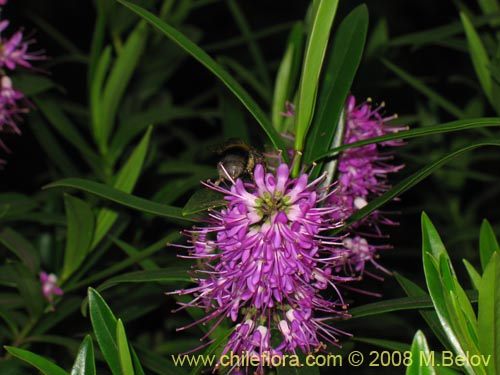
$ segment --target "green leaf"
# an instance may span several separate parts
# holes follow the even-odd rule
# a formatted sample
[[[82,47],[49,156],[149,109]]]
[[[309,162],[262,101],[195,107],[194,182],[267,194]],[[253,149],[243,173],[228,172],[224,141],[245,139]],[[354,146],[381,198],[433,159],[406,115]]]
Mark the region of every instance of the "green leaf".
[[[496,251],[491,257],[485,269],[481,282],[479,292],[478,315],[478,325],[479,346],[481,354],[486,358],[490,355],[490,362],[487,366],[487,373],[493,375],[500,373],[500,254]]]
[[[103,153],[107,153],[108,140],[112,130],[118,107],[127,86],[137,65],[146,44],[147,31],[146,24],[141,21],[131,33],[128,38],[115,61],[103,90],[99,103],[102,109],[101,114],[102,118],[99,118],[97,128],[95,128],[98,143]]]
[[[111,278],[107,280],[97,288],[101,292],[115,285],[125,283],[168,283],[191,282],[192,278],[188,274],[185,269],[181,269],[165,268],[166,269],[147,270],[130,272]]]
[[[230,71],[234,71],[235,75],[241,83],[249,85],[247,86],[252,89],[261,97],[264,102],[269,102],[271,98],[270,95],[271,95],[270,90],[266,88],[262,82],[258,79],[252,71],[241,64],[237,61],[233,59],[226,57],[221,57],[217,59],[220,63],[228,67]]]
[[[482,223],[480,230],[479,248],[480,254],[480,259],[483,272],[486,268],[487,263],[488,264],[491,257],[494,252],[500,252],[500,247],[496,238],[496,236],[489,222],[485,219]]]
[[[476,129],[480,129],[484,127],[498,127],[500,124],[500,118],[493,117],[491,118],[482,118],[462,120],[458,120],[442,124],[413,129],[407,131],[397,132],[352,143],[340,145],[317,157],[314,161],[318,161],[324,158],[336,155],[340,152],[351,148],[363,146],[368,144],[372,144],[384,142],[397,139],[408,139],[432,135],[442,134],[450,132],[463,131]]]
[[[219,98],[219,104],[221,115],[222,126],[223,128],[222,132],[225,139],[239,139],[244,140],[247,144],[251,144],[250,137],[245,120],[245,114],[239,101],[225,89],[218,90]],[[213,174],[215,169],[211,169]],[[199,168],[198,163],[197,166]]]
[[[465,259],[463,259],[463,262],[465,266],[468,273],[470,279],[474,288],[474,289],[479,290],[479,288],[481,281],[481,276],[474,267],[474,266]]]
[[[352,319],[398,311],[405,310],[424,309],[433,307],[432,301],[428,295],[423,295],[421,296],[414,296],[391,299],[383,301],[371,303],[349,309],[349,313],[352,315]]]
[[[248,47],[250,53],[255,63],[257,72],[261,81],[263,82],[266,89],[270,89],[270,79],[265,60],[261,50],[255,38],[254,33],[250,28],[249,24],[239,6],[235,0],[229,0],[227,4],[237,24]]]
[[[477,349],[474,343],[475,335],[475,328],[473,320],[474,313],[471,308],[470,303],[466,298],[457,281],[451,266],[448,255],[436,230],[432,223],[424,212],[422,215],[422,248],[424,267],[424,271],[429,292],[433,301],[436,312],[443,328],[456,354],[465,356],[467,351],[476,354]],[[484,368],[481,366],[473,367],[470,363],[466,363],[464,366],[466,372],[470,374],[484,374]],[[467,304],[463,307],[461,303]]]
[[[422,214],[422,219],[421,223],[422,227],[422,245],[423,251],[432,254],[433,257],[439,260],[443,254],[447,258],[448,258],[446,249],[443,243],[437,230],[424,211]]]
[[[449,344],[445,333],[436,314],[434,310],[424,310],[419,311],[422,316],[434,334],[439,340],[445,348],[449,348]],[[395,277],[398,282],[404,290],[406,294],[412,297],[429,297],[427,293],[416,284],[410,280],[395,272]]]
[[[34,335],[41,335],[46,332],[50,332],[51,328],[55,326],[62,321],[70,316],[76,311],[80,305],[81,301],[81,297],[74,297],[67,295],[59,301],[57,305],[57,313],[48,314],[44,314],[39,320],[36,325],[31,332]]]
[[[42,295],[41,285],[37,275],[33,274],[25,265],[16,262],[11,265],[13,272],[10,280],[16,285],[22,298],[28,312],[31,318],[38,318],[42,313],[44,306],[44,299]]]
[[[296,127],[295,150],[302,151],[304,148],[304,142],[313,117],[321,70],[325,54],[327,49],[330,32],[336,12],[338,4],[338,0],[318,0],[313,7],[315,10],[313,17],[312,26],[308,36],[302,69],[301,79],[299,89],[296,117]]]
[[[376,24],[371,32],[370,36],[367,42],[366,48],[364,53],[365,55],[365,59],[373,58],[381,55],[381,50],[387,45],[389,38],[389,29],[388,24],[386,18],[381,18]]]
[[[415,48],[418,48],[424,45],[429,44],[437,43],[445,41],[453,40],[453,37],[459,34],[463,33],[463,26],[460,21],[455,21],[446,25],[428,29],[396,37],[389,41],[389,46],[398,47],[409,45]],[[492,22],[497,22],[500,20],[500,16],[497,12],[497,14],[479,17],[474,17],[473,23],[477,28]]]
[[[133,349],[131,352],[131,356],[134,370],[136,375],[145,375],[145,374],[140,361],[137,355]]]
[[[55,83],[45,76],[38,74],[16,74],[12,79],[14,85],[17,90],[21,91],[24,95],[29,97],[37,95],[42,93],[56,86]]]
[[[92,78],[89,85],[89,97],[91,117],[92,133],[97,144],[103,144],[103,130],[100,129],[101,123],[105,117],[104,113],[105,109],[101,104],[103,93],[103,89],[105,78],[111,63],[112,52],[110,46],[107,46],[99,56],[94,56],[91,60],[91,64],[95,58],[95,66],[90,65],[90,70],[96,70],[90,74]]]
[[[96,81],[96,71],[98,67],[100,61],[101,53],[106,35],[106,21],[111,3],[110,1],[99,1],[95,3],[96,5],[96,11],[97,15],[90,49],[89,65],[87,79],[88,87],[91,88],[93,83]]]
[[[358,342],[368,343],[373,345],[379,347],[392,350],[393,351],[398,351],[402,352],[409,351],[410,349],[410,345],[396,341],[392,340],[390,340],[380,339],[374,338],[357,337],[353,339]]]
[[[2,320],[5,322],[6,326],[12,334],[9,338],[13,339],[18,336],[19,332],[18,325],[19,323],[18,312],[12,309],[10,309],[6,306],[0,305],[0,320]]]
[[[292,102],[298,73],[300,65],[300,59],[302,56],[302,50],[304,41],[303,30],[303,23],[297,22],[290,32],[288,39],[286,50],[277,71],[275,82],[272,109],[272,123],[276,129],[280,132],[284,131],[283,127],[284,117],[281,113],[285,111],[285,105],[286,101]]]
[[[458,118],[462,118],[466,117],[463,111],[443,96],[423,83],[422,81],[414,77],[407,72],[400,68],[394,64],[384,59],[381,59],[382,63],[389,69],[393,72],[403,80],[430,100],[434,102],[450,114]]]
[[[30,351],[9,346],[5,346],[5,349],[12,355],[30,364],[34,367],[38,369],[42,374],[47,375],[68,375],[68,373],[60,367],[48,360],[41,356],[31,352]]]
[[[120,126],[113,135],[109,151],[107,155],[107,158],[112,166],[122,154],[124,148],[139,134],[146,130],[148,126],[152,125],[167,123],[176,119],[210,119],[219,118],[219,112],[215,110],[209,109],[205,110],[196,108],[176,107],[169,105],[153,106],[153,107],[137,113],[132,113],[126,117],[120,120]]]
[[[152,127],[149,127],[146,133],[141,140],[128,159],[117,174],[113,187],[126,193],[130,193],[135,185],[138,179],[148,150]],[[105,207],[100,210],[97,216],[95,234],[93,239],[92,248],[94,248],[103,238],[115,222],[118,217],[118,214],[112,210]]]
[[[87,335],[82,342],[78,351],[77,356],[73,365],[70,375],[96,375],[96,371],[92,339],[90,335]]]
[[[39,272],[40,264],[40,257],[37,250],[35,248],[29,241],[20,234],[12,229],[7,227],[0,231],[0,243],[2,244],[19,258],[25,266],[27,266],[31,273],[36,274]]]
[[[17,193],[0,193],[0,220],[6,218],[10,216],[23,215],[35,209],[38,205],[36,201],[24,195]]]
[[[143,365],[151,371],[160,375],[187,375],[188,373],[184,368],[180,366],[176,366],[170,358],[175,357],[175,355],[167,356],[156,353],[150,350],[150,348],[142,348],[136,345],[137,350],[141,358]],[[192,349],[196,345],[200,342],[195,342],[197,343],[186,348],[186,350]],[[176,349],[182,347],[182,344],[176,346]],[[180,340],[176,340],[175,344],[176,343]]]
[[[232,76],[218,64],[209,55],[180,32],[157,17],[148,11],[136,5],[124,0],[117,0],[121,3],[136,13],[153,26],[162,32],[203,65],[226,85],[226,86],[242,103],[261,126],[268,136],[272,144],[278,149],[284,150],[283,143],[280,137],[261,108]]]
[[[208,188],[204,188],[198,190],[193,194],[185,205],[182,210],[182,215],[190,215],[210,209],[227,205],[228,201],[224,200],[224,196],[220,193]]]
[[[351,215],[346,222],[345,227],[349,226],[361,219],[387,202],[390,201],[415,185],[427,177],[443,165],[457,157],[465,153],[480,147],[491,146],[500,147],[500,142],[495,142],[481,142],[473,143],[449,154],[428,165],[417,172],[411,175],[396,185],[389,191],[369,202],[368,204]]]
[[[129,349],[128,341],[126,335],[123,323],[119,318],[116,325],[116,334],[118,347],[118,351],[120,363],[122,374],[133,375],[135,374]]]
[[[140,255],[140,251],[138,250],[133,246],[124,241],[121,240],[117,238],[112,238],[112,240],[116,246],[117,246],[122,250],[130,257]],[[149,270],[161,268],[155,263],[156,262],[152,259],[145,259],[140,262],[139,263],[142,268],[145,269]]]
[[[114,375],[122,375],[118,350],[118,346],[116,338],[117,321],[114,315],[108,306],[98,292],[91,288],[89,288],[88,293],[90,317],[94,333],[102,353],[109,367]]]
[[[498,3],[497,0],[478,0],[479,6],[480,4],[481,9],[484,14],[497,13],[500,11],[500,8]]]
[[[51,129],[39,113],[35,112],[31,112],[29,115],[29,122],[30,130],[34,135],[38,142],[41,146],[46,156],[54,166],[60,170],[63,175],[70,176],[78,175],[78,169],[69,156],[66,151],[61,145],[59,141],[53,134]]]
[[[74,290],[91,284],[115,274],[131,266],[136,264],[142,260],[152,256],[154,254],[159,251],[165,251],[165,244],[180,240],[180,235],[178,232],[174,232],[162,238],[146,248],[141,250],[135,255],[129,257],[106,268],[101,271],[93,273],[77,283],[72,285],[70,289]],[[82,314],[86,314],[83,310]]]
[[[177,207],[165,205],[154,202],[128,194],[120,190],[112,188],[106,185],[87,180],[75,178],[69,178],[53,182],[43,187],[46,188],[52,188],[59,187],[74,188],[91,193],[104,198],[118,203],[125,206],[141,211],[159,216],[175,219],[186,220],[190,220],[190,218],[182,215],[182,210]]]
[[[67,234],[63,268],[61,274],[61,280],[63,281],[67,279],[72,275],[74,271],[78,269],[86,257],[90,250],[93,237],[95,220],[91,207],[84,201],[66,194],[64,198],[65,203],[67,222]]]
[[[427,364],[425,360],[420,360],[423,358],[428,359],[432,358],[425,336],[419,329],[414,337],[411,348],[412,358],[412,363],[408,366],[406,371],[406,375],[435,375],[436,373],[433,367],[433,363],[429,360]]]
[[[304,162],[309,165],[320,155],[328,151],[333,140],[345,103],[361,59],[365,43],[368,26],[368,8],[363,4],[354,9],[341,23],[333,41],[333,45],[329,49],[325,67],[322,77],[321,87],[316,110],[307,139],[304,157]]]
[[[44,98],[38,97],[34,99],[35,103],[51,125],[55,128],[59,135],[65,139],[79,151],[93,170],[97,172],[101,170],[101,161],[92,149],[88,145],[84,137],[80,133],[77,128],[66,115],[56,101],[56,99],[50,98]]]
[[[465,32],[469,48],[469,53],[471,57],[474,68],[485,95],[488,99],[494,108],[497,108],[497,103],[494,104],[492,92],[492,80],[489,69],[490,60],[479,36],[469,18],[464,12],[460,12],[460,16]]]

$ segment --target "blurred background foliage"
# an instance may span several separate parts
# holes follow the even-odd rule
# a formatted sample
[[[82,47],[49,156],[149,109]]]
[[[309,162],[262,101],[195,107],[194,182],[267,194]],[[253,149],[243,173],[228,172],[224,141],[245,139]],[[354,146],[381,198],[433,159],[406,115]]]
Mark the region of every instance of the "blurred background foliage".
[[[14,332],[0,325],[0,344],[19,346],[57,360],[59,366],[70,368],[80,341],[90,329],[90,321],[79,312],[88,286],[96,287],[128,271],[184,268],[187,261],[176,259],[177,249],[165,247],[166,242],[183,242],[178,232],[189,223],[131,210],[86,193],[70,191],[86,203],[64,194],[61,189],[41,189],[44,185],[67,177],[79,177],[117,187],[159,203],[182,207],[204,179],[217,177],[217,157],[210,148],[233,136],[250,139],[255,147],[264,149],[265,134],[247,112],[207,70],[158,32],[138,22],[138,17],[117,2],[61,1],[15,0],[1,14],[32,35],[50,59],[39,65],[44,74],[26,73],[17,77],[16,84],[28,94],[37,108],[24,119],[22,137],[11,135],[5,139],[14,152],[6,157],[8,164],[0,173],[0,207],[9,211],[0,217],[1,293],[0,315],[16,328]],[[491,62],[492,86],[499,85],[500,9],[488,8],[489,1],[371,1],[367,2],[371,21],[364,55],[351,92],[360,99],[371,97],[375,103],[386,103],[386,114],[398,113],[397,123],[419,128],[459,119],[499,116],[500,105],[488,95],[475,71],[460,12],[466,13],[479,34]],[[420,215],[424,209],[434,221],[447,245],[452,259],[467,258],[472,264],[479,264],[477,237],[482,219],[488,217],[496,233],[500,232],[497,203],[500,191],[497,151],[486,147],[467,154],[449,164],[384,208],[396,215],[401,224],[388,230],[394,250],[382,253],[384,266],[424,285],[421,260]],[[188,36],[219,62],[247,89],[266,112],[270,114],[276,71],[285,51],[288,34],[296,21],[304,20],[310,1],[143,0],[136,1]],[[187,314],[170,314],[176,300],[162,294],[180,281],[160,279],[156,282],[118,283],[102,292],[117,317],[123,319],[129,337],[148,370],[161,374],[168,354],[181,352],[197,346],[198,329],[176,334],[175,329],[192,320]],[[62,272],[69,234],[66,224],[73,206],[78,214],[88,209],[91,223],[99,214],[110,226],[85,249],[92,254],[63,278],[65,295],[54,314],[46,311],[38,288],[36,271]],[[409,140],[395,158],[407,166],[392,182],[475,140],[496,138],[496,129],[486,128],[476,131],[443,134]],[[376,326],[371,317],[341,323],[345,329],[358,336],[410,342],[416,330],[423,325],[417,311],[378,316]],[[114,79],[123,96],[92,97],[92,74],[98,70],[96,56],[91,53],[94,28],[99,27],[98,8],[109,15],[101,26],[106,29],[100,44],[108,45],[112,62],[125,50],[131,55]],[[405,296],[395,279],[388,277],[384,283],[365,279],[363,287],[388,299]],[[92,132],[93,111],[105,111],[117,125],[109,129],[108,142],[99,144]],[[334,26],[362,1],[341,1]],[[12,358],[2,351],[1,374],[14,369]],[[356,296],[353,307],[377,301],[377,297]],[[128,176],[127,163],[143,166],[140,176]],[[401,373],[401,369],[387,369],[387,373]]]

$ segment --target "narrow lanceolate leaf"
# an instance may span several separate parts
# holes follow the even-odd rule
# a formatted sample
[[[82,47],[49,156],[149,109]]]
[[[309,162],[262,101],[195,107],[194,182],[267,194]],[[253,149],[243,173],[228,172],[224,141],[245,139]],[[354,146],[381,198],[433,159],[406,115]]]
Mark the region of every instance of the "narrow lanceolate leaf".
[[[129,158],[121,168],[117,175],[114,184],[114,188],[125,192],[130,193],[135,185],[141,172],[144,160],[147,154],[152,128],[150,127],[130,156]],[[107,208],[102,208],[99,212],[97,216],[95,235],[92,244],[92,249],[96,246],[109,230],[117,219],[118,215],[117,213]]]
[[[382,136],[342,145],[331,149],[327,152],[317,156],[314,161],[318,161],[324,158],[337,155],[340,152],[351,148],[363,146],[369,144],[379,143],[397,139],[401,139],[408,140],[408,139],[445,133],[471,130],[486,127],[496,127],[500,126],[500,118],[496,117],[489,118],[481,118],[453,121],[437,125],[428,126],[421,128],[412,129],[407,131],[397,132]]]
[[[465,351],[458,336],[453,327],[452,320],[452,315],[450,311],[450,307],[448,292],[442,282],[439,273],[437,262],[430,251],[424,251],[423,254],[424,270],[427,284],[435,309],[442,327],[455,354],[464,355],[465,357]],[[465,371],[469,374],[473,373],[470,364]]]
[[[496,108],[496,103],[493,102],[492,87],[492,80],[489,69],[490,60],[480,37],[474,27],[469,18],[464,12],[460,12],[461,19],[466,35],[469,48],[469,53],[471,57],[474,68],[485,95],[493,106]]]
[[[40,265],[40,261],[38,252],[33,245],[25,238],[19,233],[10,228],[6,227],[0,231],[0,243],[17,256],[28,269],[34,274],[38,273]]]
[[[67,222],[67,237],[63,268],[61,276],[61,280],[65,280],[71,276],[74,271],[78,269],[89,252],[94,232],[95,219],[90,206],[85,202],[75,197],[69,195],[65,195],[65,203]]]
[[[433,101],[446,111],[452,115],[458,118],[464,118],[465,116],[462,110],[436,91],[426,85],[420,80],[392,63],[386,60],[382,59],[383,64],[397,75],[404,81],[429,99]]]
[[[307,139],[304,157],[304,162],[308,165],[320,155],[326,152],[330,147],[342,112],[345,105],[345,101],[360,63],[365,43],[368,25],[368,11],[366,5],[361,5],[354,9],[342,22],[328,51],[325,68],[322,74],[321,87],[316,108]]]
[[[183,282],[189,282],[193,279],[187,274],[185,269],[180,269],[164,268],[166,269],[161,269],[137,271],[123,274],[109,279],[99,286],[97,290],[102,291],[114,285],[125,283],[166,283],[177,284]]]
[[[70,375],[96,375],[96,371],[92,339],[90,335],[87,335],[84,339],[81,344],[74,363]]]
[[[451,349],[446,335],[434,310],[424,309],[419,311],[429,327],[430,327],[433,333],[438,339],[445,349]],[[430,298],[428,294],[421,288],[416,284],[410,280],[395,272],[394,276],[403,289],[408,296],[417,297],[421,298],[426,297]]]
[[[486,368],[488,374],[495,375],[500,372],[500,254],[496,252],[491,257],[483,275],[479,291],[478,316],[478,326],[479,345],[480,351],[485,359],[490,361]]]
[[[118,350],[118,346],[116,338],[117,320],[107,304],[97,291],[89,287],[88,295],[90,316],[93,330],[102,353],[109,367],[114,375],[122,375]]]
[[[43,357],[27,350],[21,349],[15,347],[5,346],[5,349],[12,355],[30,364],[39,370],[42,374],[47,375],[68,375],[68,373],[60,367]]]
[[[103,135],[102,122],[104,118],[104,114],[105,108],[103,108],[102,103],[103,87],[105,82],[105,78],[111,63],[112,52],[110,46],[107,46],[99,55],[94,57],[95,61],[95,67],[92,67],[92,58],[90,69],[96,70],[92,74],[92,78],[89,82],[89,97],[91,117],[92,132],[96,143],[100,145],[103,144]],[[99,18],[97,22],[99,23]]]
[[[147,29],[145,23],[140,23],[129,36],[110,70],[109,76],[100,94],[100,100],[92,104],[99,106],[99,117],[95,118],[96,123],[94,128],[96,140],[103,154],[107,154],[108,140],[114,125],[114,122],[118,107],[127,86],[138,63],[140,57],[144,49],[147,33]]]
[[[494,252],[500,252],[500,247],[496,238],[496,236],[490,224],[487,220],[483,220],[480,231],[480,238],[479,243],[480,257],[481,265],[484,272],[486,266],[489,262],[490,258]]]
[[[261,50],[255,37],[255,33],[251,30],[247,20],[246,19],[244,14],[235,0],[229,0],[227,4],[235,20],[238,25],[244,39],[255,62],[256,69],[261,79],[267,88],[271,87],[270,86],[270,79],[269,74],[264,57]]]
[[[38,275],[34,275],[25,265],[14,261],[11,266],[13,271],[10,281],[18,288],[20,296],[22,297],[23,303],[27,310],[31,318],[38,318],[43,311],[45,303],[41,291],[41,287]]]
[[[406,375],[435,375],[436,373],[433,366],[431,354],[424,334],[419,330],[415,335],[412,344],[411,348],[412,358],[411,364],[407,368]],[[430,359],[427,361],[424,359]]]
[[[104,198],[134,209],[159,216],[175,219],[186,220],[191,220],[188,216],[183,216],[181,208],[161,204],[148,200],[131,195],[119,190],[110,187],[106,185],[82,179],[74,178],[69,178],[54,182],[45,186],[44,188],[52,188],[59,187],[74,188],[91,193]]]
[[[182,215],[190,215],[210,209],[227,205],[228,202],[225,200],[223,195],[208,188],[203,188],[198,190],[190,197],[188,201],[185,205],[182,210]]]
[[[439,259],[443,255],[447,256],[447,252],[445,247],[441,239],[439,234],[434,226],[425,212],[422,215],[422,247],[425,252],[430,252],[434,258]]]
[[[285,104],[287,101],[292,102],[298,73],[301,61],[304,36],[303,35],[303,23],[297,22],[292,29],[289,36],[286,50],[278,69],[275,81],[272,110],[272,124],[278,131],[283,132],[283,123],[285,118],[282,114],[285,110]]]
[[[481,275],[477,271],[472,264],[465,259],[463,259],[464,266],[465,266],[470,279],[472,284],[475,290],[479,290],[481,282]]]
[[[310,33],[308,37],[302,70],[297,107],[295,149],[299,151],[303,151],[305,138],[313,117],[320,76],[324,58],[327,49],[330,32],[336,12],[338,4],[338,0],[318,0],[314,14]]]
[[[480,147],[491,146],[500,147],[500,142],[483,142],[473,143],[443,157],[414,173],[396,185],[389,191],[378,197],[362,208],[357,211],[346,220],[346,227],[350,226],[354,222],[358,221],[387,202],[390,201],[418,183],[430,175],[434,171],[455,158],[465,153]]]
[[[434,226],[427,215],[422,213],[422,251],[425,277],[428,289],[441,324],[455,353],[464,356],[468,353],[479,354],[475,343],[476,331],[474,313],[465,294],[456,280],[448,254]],[[469,374],[485,374],[484,365],[474,367],[469,363],[465,363],[464,370]]]
[[[135,374],[130,353],[129,346],[122,320],[118,319],[116,326],[117,331],[116,332],[120,365],[122,372],[122,374],[133,375]]]
[[[169,38],[202,64],[220,80],[242,103],[261,126],[268,136],[272,144],[278,149],[284,150],[284,145],[278,133],[272,125],[269,119],[263,111],[255,101],[249,94],[227,71],[202,49],[190,40],[183,34],[148,11],[136,5],[124,0],[116,0],[124,5],[136,13],[153,26],[162,32]]]

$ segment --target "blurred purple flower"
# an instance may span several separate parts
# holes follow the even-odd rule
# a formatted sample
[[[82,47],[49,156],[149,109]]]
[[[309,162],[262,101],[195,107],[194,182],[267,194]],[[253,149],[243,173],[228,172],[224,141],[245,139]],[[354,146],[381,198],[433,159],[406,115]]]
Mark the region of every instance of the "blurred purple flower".
[[[63,290],[57,286],[57,277],[54,273],[48,274],[45,272],[40,272],[40,280],[42,284],[42,293],[52,307],[53,307],[53,302],[54,296],[60,296],[63,294]]]
[[[209,311],[207,315],[189,326],[216,319],[213,329],[227,316],[234,322],[239,321],[222,353],[247,354],[261,358],[266,355],[279,355],[283,352],[295,353],[298,348],[307,353],[324,348],[327,343],[337,345],[337,335],[345,333],[331,326],[328,321],[346,315],[346,307],[337,285],[354,279],[334,274],[338,257],[335,250],[343,245],[339,237],[331,237],[325,232],[340,227],[338,221],[332,219],[338,207],[322,205],[329,193],[328,189],[320,187],[324,176],[308,183],[308,174],[303,174],[294,179],[290,177],[289,167],[285,164],[279,165],[275,174],[265,172],[263,166],[259,164],[255,169],[253,181],[246,183],[239,179],[228,189],[211,183],[205,183],[208,187],[224,194],[229,206],[219,212],[212,209],[207,225],[186,231],[191,238],[190,257],[199,260],[199,268],[195,273],[198,285],[190,289],[174,291],[170,294],[194,294],[195,298],[181,307],[198,307]],[[334,290],[334,297],[325,298],[319,293],[330,287]],[[270,338],[280,332],[280,338]]]
[[[24,40],[21,29],[13,34],[10,38],[0,37],[0,68],[4,66],[11,70],[15,69],[17,65],[22,66],[26,68],[33,69],[33,67],[29,61],[32,60],[42,60],[46,58],[41,51],[37,52],[28,52],[29,45],[35,41],[33,40]],[[0,35],[9,25],[9,20],[4,20],[0,22]]]
[[[46,58],[41,52],[28,52],[29,45],[33,43],[33,40],[24,41],[21,29],[13,34],[10,38],[0,36],[0,77],[1,82],[0,91],[0,134],[8,132],[18,134],[22,134],[17,124],[21,119],[20,115],[28,112],[29,110],[24,104],[29,103],[22,92],[14,88],[10,77],[6,75],[4,68],[15,70],[18,65],[30,69],[34,69],[30,62],[33,60],[42,60]],[[1,35],[9,25],[9,20],[4,20],[0,22],[0,35]],[[0,148],[7,152],[11,152],[4,143],[0,138]],[[7,1],[0,0],[0,5],[5,5]],[[6,162],[0,159],[0,167]]]

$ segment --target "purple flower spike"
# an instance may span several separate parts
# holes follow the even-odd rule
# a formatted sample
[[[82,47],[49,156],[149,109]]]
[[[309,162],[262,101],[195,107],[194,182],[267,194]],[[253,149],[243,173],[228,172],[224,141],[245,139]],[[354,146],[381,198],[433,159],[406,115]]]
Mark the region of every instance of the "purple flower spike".
[[[323,205],[329,191],[321,186],[324,176],[308,183],[308,174],[303,174],[294,179],[290,177],[289,167],[285,164],[280,164],[274,173],[266,173],[262,165],[255,166],[253,182],[243,182],[240,178],[230,188],[204,183],[210,188],[224,194],[229,206],[221,211],[211,211],[208,224],[185,232],[191,238],[190,257],[198,260],[199,267],[194,274],[198,285],[190,289],[174,291],[170,294],[194,294],[194,299],[180,308],[197,307],[207,310],[207,315],[194,324],[214,320],[218,325],[224,316],[238,323],[221,354],[249,355],[261,359],[267,355],[280,355],[284,352],[295,353],[299,349],[306,354],[325,348],[327,344],[337,345],[337,336],[345,333],[326,323],[330,320],[346,316],[346,306],[337,288],[341,284],[355,279],[349,276],[338,276],[334,271],[338,264],[339,258],[336,254],[343,245],[341,238],[327,236],[328,231],[339,227],[340,223],[332,218],[336,215],[337,207]],[[327,288],[332,288],[336,297],[324,298],[320,293]],[[264,360],[257,371],[262,371]]]
[[[390,165],[391,156],[380,151],[390,146],[400,146],[404,142],[397,140],[351,148],[342,153],[338,160],[338,177],[337,188],[328,199],[328,203],[343,208],[333,213],[333,218],[337,220],[345,219],[366,205],[374,198],[381,195],[390,189],[387,176],[402,169],[403,165]],[[385,104],[374,108],[367,102],[356,105],[354,95],[347,98],[345,110],[345,125],[344,144],[348,144],[406,130],[406,127],[389,126],[386,124],[397,116],[383,117],[380,113]],[[370,237],[383,237],[379,224],[393,225],[398,224],[387,218],[379,211],[375,211],[348,229],[355,234],[364,234],[362,236],[356,235],[350,238],[344,239],[344,244],[348,251],[344,255],[345,265],[349,270],[349,274],[363,274],[366,262],[371,263],[385,272],[390,273],[375,262],[376,250],[389,247],[370,245],[365,237],[367,231]],[[362,228],[365,232],[361,233]]]

